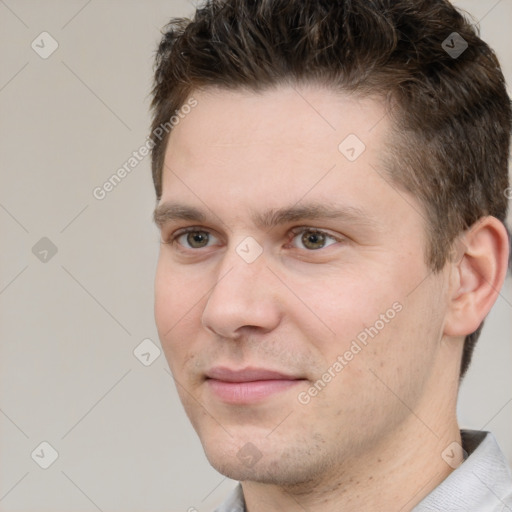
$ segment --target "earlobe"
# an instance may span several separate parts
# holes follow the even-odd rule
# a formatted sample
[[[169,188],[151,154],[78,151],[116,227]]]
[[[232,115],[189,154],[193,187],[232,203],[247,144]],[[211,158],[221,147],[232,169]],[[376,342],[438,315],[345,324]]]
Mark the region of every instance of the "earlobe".
[[[509,241],[505,226],[496,217],[489,216],[479,219],[460,239],[462,256],[450,264],[453,272],[451,282],[449,310],[446,317],[444,333],[449,336],[465,336],[475,331],[487,315],[498,296],[506,275],[508,263]]]

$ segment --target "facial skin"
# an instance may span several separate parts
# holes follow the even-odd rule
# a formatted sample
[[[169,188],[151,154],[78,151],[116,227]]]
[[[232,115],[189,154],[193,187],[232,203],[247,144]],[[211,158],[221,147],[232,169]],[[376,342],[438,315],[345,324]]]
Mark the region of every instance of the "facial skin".
[[[440,455],[451,442],[461,442],[454,412],[465,323],[454,320],[452,303],[465,277],[451,265],[434,274],[425,262],[426,235],[424,210],[415,198],[391,185],[380,163],[390,129],[384,106],[378,99],[359,99],[318,87],[283,87],[259,94],[238,91],[206,90],[193,93],[199,105],[174,128],[169,141],[163,174],[163,193],[155,216],[163,234],[156,279],[155,314],[161,342],[187,414],[200,438],[209,461],[219,472],[242,482],[249,511],[270,510],[354,510],[409,510],[452,471]],[[217,391],[231,387],[206,379],[214,366],[237,370],[265,368],[297,379],[276,382],[277,392],[260,395],[226,395]],[[359,333],[378,325],[377,333],[337,371],[333,366],[349,349]],[[367,148],[354,162],[349,161],[337,147],[350,134],[356,134]],[[307,391],[331,368],[331,380],[313,397]],[[186,218],[187,207],[202,211],[203,218]],[[277,214],[288,208],[301,209],[304,216]],[[263,251],[249,264],[242,256],[260,253],[254,239]],[[324,211],[340,210],[344,215],[330,216]],[[193,235],[183,234],[183,228],[193,228]],[[311,397],[306,405],[297,398]]]

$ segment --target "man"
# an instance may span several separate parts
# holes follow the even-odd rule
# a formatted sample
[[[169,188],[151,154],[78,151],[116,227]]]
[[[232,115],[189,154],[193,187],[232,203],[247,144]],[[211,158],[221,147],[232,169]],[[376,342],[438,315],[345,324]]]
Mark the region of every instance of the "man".
[[[172,20],[157,53],[153,108],[153,174],[158,202],[154,217],[163,237],[156,278],[155,314],[160,339],[186,411],[214,468],[241,484],[218,511],[499,511],[512,509],[512,481],[504,458],[491,434],[459,430],[456,415],[457,392],[485,318],[496,299],[505,278],[509,244],[506,220],[511,109],[497,58],[462,15],[445,0],[321,0],[213,0],[197,10],[193,20]]]

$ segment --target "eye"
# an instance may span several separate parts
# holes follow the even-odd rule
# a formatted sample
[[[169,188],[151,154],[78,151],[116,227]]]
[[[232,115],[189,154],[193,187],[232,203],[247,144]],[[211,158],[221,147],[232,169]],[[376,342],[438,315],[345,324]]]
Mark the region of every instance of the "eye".
[[[173,237],[172,241],[176,242],[186,248],[193,249],[200,249],[209,246],[213,245],[219,242],[217,238],[207,231],[194,228],[196,229],[189,229],[180,233]]]
[[[300,228],[300,230],[293,231],[294,235],[291,242],[293,246],[301,249],[314,250],[322,249],[339,241],[335,237],[317,229],[307,228]]]

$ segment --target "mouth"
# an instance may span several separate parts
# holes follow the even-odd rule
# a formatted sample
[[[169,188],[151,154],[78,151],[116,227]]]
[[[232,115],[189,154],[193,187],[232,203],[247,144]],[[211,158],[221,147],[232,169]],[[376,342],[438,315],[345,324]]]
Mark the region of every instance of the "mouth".
[[[224,367],[215,367],[206,372],[206,384],[215,397],[226,403],[233,404],[249,404],[263,401],[271,396],[288,390],[306,379],[268,369],[248,367],[248,368],[237,370]]]

